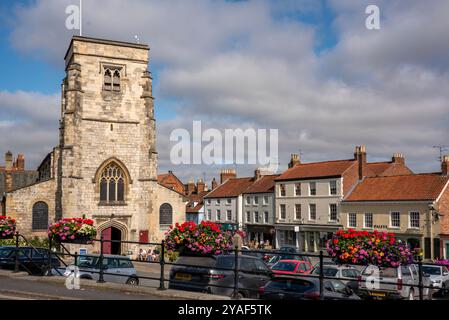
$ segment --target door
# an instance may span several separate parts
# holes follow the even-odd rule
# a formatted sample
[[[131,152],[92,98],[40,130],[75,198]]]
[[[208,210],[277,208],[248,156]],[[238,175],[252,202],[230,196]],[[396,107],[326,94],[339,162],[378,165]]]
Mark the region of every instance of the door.
[[[111,250],[112,248],[110,240],[112,240],[112,227],[110,227],[102,231],[103,239],[106,242],[103,242],[103,254],[111,254]]]

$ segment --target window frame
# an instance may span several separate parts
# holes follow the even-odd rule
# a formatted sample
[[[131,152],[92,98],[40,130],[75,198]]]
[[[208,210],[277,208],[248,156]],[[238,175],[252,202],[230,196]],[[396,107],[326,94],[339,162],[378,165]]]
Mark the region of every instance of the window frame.
[[[279,220],[286,220],[286,204],[279,204]],[[284,210],[281,209],[283,208]]]
[[[300,181],[299,183],[295,183],[295,196],[301,196],[302,194],[301,189],[302,185]]]
[[[302,207],[301,203],[296,203],[295,206],[294,216],[294,220],[298,221],[301,220],[302,212]],[[299,211],[297,210],[298,208],[299,206]],[[299,217],[298,215],[299,212]]]
[[[372,212],[365,212],[364,214],[363,225],[364,229],[373,229],[374,225],[374,216]],[[370,215],[371,217],[371,225],[369,228],[366,223],[367,221],[367,216]]]
[[[347,227],[350,228],[357,228],[357,213],[353,212],[349,212],[347,215]],[[354,219],[354,225],[351,225],[351,215],[353,215]]]
[[[329,209],[329,222],[338,222],[338,204],[334,203],[330,203],[328,207]],[[335,219],[332,219],[333,212],[332,211],[332,207],[334,207],[335,205]]]
[[[49,225],[49,208],[48,204],[44,201],[37,201],[33,204],[32,209],[32,230],[47,230]],[[46,210],[43,214],[47,215],[46,216],[46,220],[45,225],[44,227],[44,218],[42,217],[36,217],[35,213],[42,213],[40,212],[36,212],[34,211],[39,209],[39,210],[44,209]],[[45,206],[43,208],[36,208],[37,205],[41,205],[41,204]],[[39,224],[42,223],[42,225]]]
[[[390,211],[389,228],[396,229],[400,229],[401,223],[401,216],[400,211]],[[394,214],[398,214],[397,221],[398,219],[398,224],[397,226],[393,225],[393,220],[394,222],[393,215]]]
[[[329,195],[334,196],[338,195],[338,187],[337,180],[330,180],[329,183]],[[335,184],[335,193],[332,192],[334,188],[332,185],[334,182]]]
[[[416,210],[412,210],[410,211],[409,212],[409,218],[408,225],[409,229],[420,229],[421,225],[420,221],[421,217],[420,211]],[[417,214],[417,225],[419,226],[412,226],[412,214]]]
[[[317,207],[316,203],[309,203],[309,221],[316,221],[317,219]],[[312,218],[312,212],[311,208],[313,207],[314,209],[314,218]]]
[[[279,196],[282,197],[286,197],[286,185],[283,183],[282,182],[279,186]]]
[[[316,196],[317,194],[317,188],[316,188],[317,186],[315,181],[311,181],[310,183],[309,181],[309,196]],[[313,188],[312,189],[312,184],[315,187]]]

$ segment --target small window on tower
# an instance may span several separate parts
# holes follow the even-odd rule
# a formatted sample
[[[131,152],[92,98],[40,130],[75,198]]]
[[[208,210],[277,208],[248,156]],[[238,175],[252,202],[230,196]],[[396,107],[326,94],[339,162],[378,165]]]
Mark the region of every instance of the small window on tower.
[[[113,90],[112,89],[112,78],[111,71],[108,69],[106,69],[104,75],[104,90],[109,91]]]
[[[120,92],[121,90],[121,74],[122,68],[120,67],[108,66],[104,68],[104,77],[103,90],[106,91]]]
[[[116,92],[120,91],[120,72],[119,70],[115,70],[114,72],[113,79],[113,91],[117,91]]]

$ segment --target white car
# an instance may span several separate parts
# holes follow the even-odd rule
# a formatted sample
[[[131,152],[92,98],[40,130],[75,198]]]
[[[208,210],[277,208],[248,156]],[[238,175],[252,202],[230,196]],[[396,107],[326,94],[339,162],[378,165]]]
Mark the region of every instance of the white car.
[[[436,289],[440,290],[441,294],[445,295],[449,293],[449,271],[447,267],[448,266],[434,265],[423,265],[422,269],[424,273],[428,274],[430,277],[432,287],[436,288]]]

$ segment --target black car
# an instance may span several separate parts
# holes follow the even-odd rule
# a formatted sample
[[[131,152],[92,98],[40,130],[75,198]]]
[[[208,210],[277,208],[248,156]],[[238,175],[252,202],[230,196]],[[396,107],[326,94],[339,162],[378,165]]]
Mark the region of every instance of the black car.
[[[274,278],[263,287],[259,288],[259,298],[266,300],[320,300],[320,282],[318,278],[306,277],[279,276],[279,277]],[[352,289],[339,280],[326,280],[322,281],[324,286],[323,291],[324,300],[360,300],[360,297],[354,294]]]
[[[17,259],[19,263],[19,269],[27,272],[34,275],[43,275],[47,274],[48,270],[48,249],[44,248],[22,247],[7,246],[3,247],[0,247],[0,267],[6,269],[14,269],[15,265],[15,259],[16,253],[18,257]],[[52,268],[57,268],[61,266],[61,264],[59,260],[55,254],[52,254],[51,260],[51,264]]]
[[[170,273],[169,288],[173,289],[193,291],[209,293],[226,296],[232,296],[234,289],[234,283],[235,275],[234,271],[235,263],[235,255],[218,255],[205,257],[197,256],[180,256],[173,266]],[[239,267],[239,285],[238,296],[244,298],[258,298],[258,288],[265,285],[271,278],[272,272],[261,259],[246,255],[240,255],[238,259]]]

